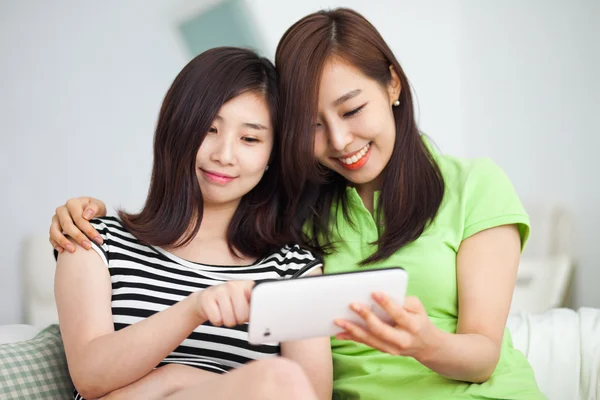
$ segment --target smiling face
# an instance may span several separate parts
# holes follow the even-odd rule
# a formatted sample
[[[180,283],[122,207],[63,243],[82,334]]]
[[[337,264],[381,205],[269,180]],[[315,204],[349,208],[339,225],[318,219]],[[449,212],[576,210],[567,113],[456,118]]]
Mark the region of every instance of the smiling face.
[[[390,160],[396,137],[396,130],[392,107],[400,93],[400,84],[397,76],[392,70],[392,81],[385,87],[364,74],[357,68],[345,62],[331,58],[324,66],[319,88],[317,126],[315,130],[314,155],[321,164],[337,172],[355,186],[370,184],[380,185],[379,179],[382,172]]]
[[[197,153],[196,160],[196,172],[201,190],[205,207],[230,204],[237,206],[242,197],[252,190],[262,178],[269,161],[273,144],[273,129],[268,107],[264,99],[260,94],[253,92],[246,92],[234,98],[223,105],[219,111]]]

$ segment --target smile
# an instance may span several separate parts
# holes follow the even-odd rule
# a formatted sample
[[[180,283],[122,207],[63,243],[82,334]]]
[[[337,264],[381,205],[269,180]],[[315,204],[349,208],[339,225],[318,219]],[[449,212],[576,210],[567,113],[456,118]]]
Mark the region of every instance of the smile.
[[[370,149],[371,147],[369,142],[363,148],[352,154],[348,156],[336,158],[341,165],[344,169],[354,170],[358,169],[365,165],[369,157],[370,153]]]

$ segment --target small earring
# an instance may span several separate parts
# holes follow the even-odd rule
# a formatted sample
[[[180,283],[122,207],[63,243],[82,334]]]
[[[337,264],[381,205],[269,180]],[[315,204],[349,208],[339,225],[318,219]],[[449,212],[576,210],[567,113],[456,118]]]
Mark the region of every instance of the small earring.
[[[398,107],[400,105],[400,101],[398,100],[396,100],[393,104],[393,106]]]
[[[268,171],[269,170],[269,166],[268,164],[265,168],[265,171]]]

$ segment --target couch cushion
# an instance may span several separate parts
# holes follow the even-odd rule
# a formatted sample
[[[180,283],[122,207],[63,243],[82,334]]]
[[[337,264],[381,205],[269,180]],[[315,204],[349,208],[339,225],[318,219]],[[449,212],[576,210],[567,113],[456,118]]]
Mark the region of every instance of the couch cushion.
[[[0,398],[5,399],[37,398],[60,399],[72,398],[73,388],[70,378],[63,346],[58,325],[50,325],[41,331],[34,337],[25,341],[0,345]]]

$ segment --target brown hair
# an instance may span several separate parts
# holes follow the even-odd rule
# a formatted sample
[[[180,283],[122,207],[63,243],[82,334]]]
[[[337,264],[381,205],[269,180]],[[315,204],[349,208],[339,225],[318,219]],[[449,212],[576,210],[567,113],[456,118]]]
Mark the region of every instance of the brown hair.
[[[139,214],[130,214],[120,209],[119,216],[127,229],[136,237],[146,243],[158,246],[181,246],[190,242],[199,230],[203,213],[203,200],[196,173],[196,154],[219,110],[226,102],[243,93],[251,91],[259,93],[266,99],[274,128],[276,126],[278,103],[277,78],[273,63],[249,50],[230,47],[221,47],[209,50],[199,55],[189,62],[178,75],[166,94],[160,111],[154,138],[154,160],[149,191],[145,205]],[[233,254],[260,257],[281,247],[285,241],[278,224],[280,196],[278,191],[281,169],[277,168],[279,156],[279,140],[275,134],[270,170],[264,175],[259,184],[243,197],[228,227],[227,236],[229,247]]]
[[[363,16],[350,9],[339,8],[329,11],[320,11],[306,16],[289,28],[279,42],[276,53],[276,67],[279,73],[281,103],[282,165],[286,186],[286,199],[289,203],[287,226],[291,226],[295,240],[303,241],[316,252],[327,253],[335,247],[332,237],[331,220],[332,205],[340,203],[347,221],[351,222],[344,194],[347,183],[338,173],[319,165],[313,154],[314,138],[313,124],[316,119],[319,87],[324,64],[333,57],[348,62],[385,87],[391,82],[390,64],[397,73],[401,81],[400,107],[394,107],[396,138],[391,158],[383,173],[384,183],[378,205],[382,215],[377,215],[376,219],[385,223],[379,229],[376,253],[362,261],[363,265],[388,258],[403,246],[417,239],[437,213],[443,197],[444,183],[438,166],[421,138],[415,119],[412,99],[408,80],[396,58],[379,33]],[[309,231],[307,236],[303,230],[306,222]]]

